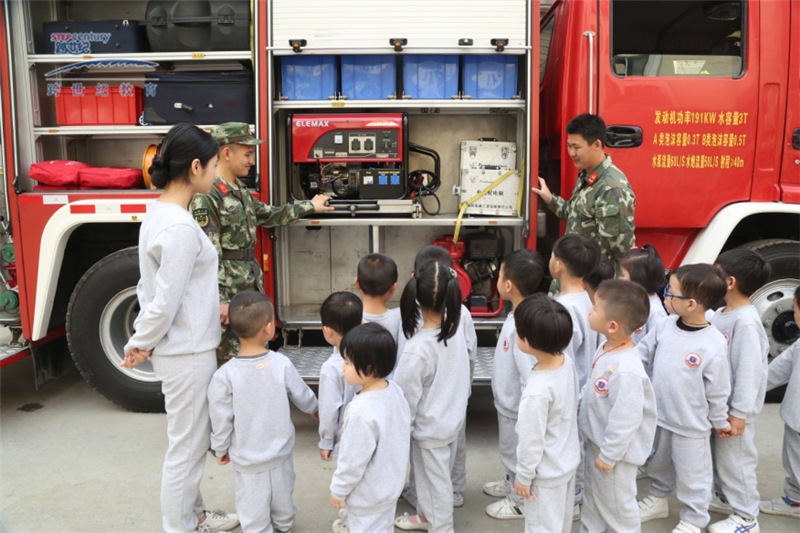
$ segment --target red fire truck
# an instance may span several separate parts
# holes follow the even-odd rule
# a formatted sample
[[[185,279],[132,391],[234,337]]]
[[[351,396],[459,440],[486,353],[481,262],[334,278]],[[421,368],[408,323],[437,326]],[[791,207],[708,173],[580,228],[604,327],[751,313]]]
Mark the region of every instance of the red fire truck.
[[[800,7],[797,2],[757,0],[558,0],[540,17],[540,0],[399,0],[391,4],[363,1],[285,0],[170,2],[84,0],[4,1],[0,9],[0,161],[3,181],[0,321],[10,333],[0,368],[31,354],[38,383],[63,371],[65,338],[76,367],[93,387],[119,405],[144,412],[163,408],[160,387],[148,362],[132,370],[118,367],[137,312],[137,232],[156,191],[45,186],[31,166],[48,161],[77,161],[96,168],[143,168],[142,154],[153,151],[175,120],[164,115],[173,112],[206,129],[242,111],[264,144],[259,148],[251,193],[276,206],[323,191],[335,197],[335,213],[305,218],[286,228],[262,229],[255,258],[264,270],[266,291],[275,301],[285,351],[311,382],[328,350],[317,341],[319,303],[333,290],[352,290],[357,259],[369,251],[388,253],[398,262],[402,286],[418,249],[437,240],[452,250],[483,345],[476,379],[489,381],[493,336],[506,312],[492,285],[502,255],[522,246],[548,253],[564,226],[529,191],[540,174],[553,190],[568,197],[578,174],[566,152],[564,127],[573,116],[598,112],[608,124],[608,152],[628,177],[636,193],[637,244],[654,243],[669,268],[692,262],[712,262],[719,252],[740,246],[759,250],[773,266],[773,280],[753,296],[776,356],[799,337],[791,312],[791,294],[800,282]],[[212,103],[172,99],[162,111],[154,111],[172,79],[188,72],[197,85],[222,72],[230,83],[242,76],[246,96],[228,97],[231,114],[219,114]],[[79,112],[78,122],[65,119],[86,87],[93,87],[95,100],[110,87],[143,97],[132,122],[108,124]],[[149,45],[123,53],[106,35],[136,29],[147,33]]]

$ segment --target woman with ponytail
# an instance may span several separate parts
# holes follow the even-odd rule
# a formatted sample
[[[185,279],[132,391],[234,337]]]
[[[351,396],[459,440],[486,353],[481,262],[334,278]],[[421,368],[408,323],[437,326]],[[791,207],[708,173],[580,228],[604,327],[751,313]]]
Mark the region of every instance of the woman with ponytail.
[[[647,322],[632,334],[632,340],[637,344],[664,319],[668,316],[659,296],[667,283],[664,265],[657,250],[649,243],[640,248],[633,248],[624,254],[620,265],[621,269],[621,278],[635,283],[643,287],[648,295],[650,306],[649,316]]]
[[[168,533],[212,532],[231,529],[239,524],[235,516],[218,511],[206,512],[199,488],[210,440],[211,431],[207,399],[208,385],[216,368],[216,348],[220,343],[217,252],[188,211],[188,206],[194,194],[208,192],[215,178],[218,144],[209,134],[192,125],[182,124],[171,128],[164,141],[161,154],[154,159],[150,170],[152,182],[164,192],[151,204],[140,229],[139,246],[139,263],[141,278],[137,288],[140,311],[134,325],[135,332],[125,347],[125,358],[121,366],[134,367],[150,357],[157,378],[161,380],[167,415],[168,446],[162,472],[161,501],[163,530]]]
[[[455,270],[439,261],[432,261],[419,266],[403,291],[400,308],[404,333],[408,339],[395,374],[395,381],[403,391],[410,407],[412,427],[411,451],[417,497],[417,514],[412,516],[404,515],[397,518],[395,525],[403,530],[423,529],[433,532],[453,532],[453,488],[451,478],[451,469],[455,456],[458,434],[465,422],[466,407],[470,389],[470,369],[468,352],[464,336],[458,333],[461,316],[461,294]]]

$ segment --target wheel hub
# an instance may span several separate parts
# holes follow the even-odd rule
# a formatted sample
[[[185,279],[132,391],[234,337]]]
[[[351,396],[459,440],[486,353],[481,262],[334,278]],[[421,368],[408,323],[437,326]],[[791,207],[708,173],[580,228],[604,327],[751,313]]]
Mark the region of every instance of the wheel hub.
[[[101,343],[106,356],[117,370],[136,380],[146,382],[158,382],[150,360],[145,361],[134,368],[119,367],[124,358],[124,347],[134,332],[133,324],[139,312],[139,307],[136,292],[136,287],[128,287],[111,298],[101,314],[99,326],[99,331]]]
[[[770,346],[770,359],[776,357],[794,343],[800,336],[800,331],[794,319],[792,304],[794,292],[800,283],[798,279],[782,279],[768,283],[751,296],[751,300],[756,308],[767,333]]]

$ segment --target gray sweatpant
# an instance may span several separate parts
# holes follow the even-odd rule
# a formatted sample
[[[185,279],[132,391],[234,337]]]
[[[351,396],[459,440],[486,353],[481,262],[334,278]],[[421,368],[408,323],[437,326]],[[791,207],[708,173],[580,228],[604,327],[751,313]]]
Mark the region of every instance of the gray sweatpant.
[[[498,412],[498,428],[499,450],[501,461],[505,469],[511,490],[511,496],[519,507],[524,506],[524,499],[514,494],[514,489],[516,473],[517,457],[518,437],[516,431],[516,426],[518,419],[507,417]]]
[[[454,493],[464,493],[466,490],[466,419],[457,438],[453,466],[451,472],[451,477]]]
[[[584,491],[586,472],[586,458],[585,450],[587,442],[582,431],[578,431],[579,439],[579,443],[581,456],[575,475],[575,502],[583,504],[584,499]]]
[[[395,528],[394,523],[396,510],[395,506],[386,511],[376,513],[361,509],[357,509],[349,508],[345,520],[350,533],[394,533]]]
[[[456,440],[447,445],[431,448],[421,448],[416,440],[412,439],[411,449],[417,494],[417,514],[425,518],[430,524],[429,531],[433,533],[450,533],[454,532],[453,511],[453,490],[451,478],[451,473],[455,456]]]
[[[237,512],[243,533],[272,533],[275,528],[285,531],[291,530],[297,510],[293,504],[292,496],[295,480],[292,457],[290,456],[278,465],[270,469],[258,472],[245,472],[236,470],[234,474],[234,488]]]
[[[650,478],[650,494],[655,497],[667,497],[677,485],[677,496],[683,507],[680,512],[680,519],[699,528],[705,528],[710,521],[709,506],[712,494],[713,474],[710,445],[710,435],[702,438],[692,438],[679,435],[659,426],[656,434],[657,450],[648,467]]]
[[[152,356],[151,360],[156,377],[162,382],[162,391],[165,397],[168,445],[162,472],[161,497],[162,525],[166,533],[185,533],[194,531],[205,508],[200,490],[200,483],[204,472],[205,458],[210,446],[211,425],[208,412],[207,389],[213,375],[217,368],[216,352],[212,350],[204,353],[182,355]]]
[[[575,487],[574,476],[569,482],[555,487],[544,487],[537,485],[535,480],[531,487],[531,491],[534,501],[524,500],[525,528],[525,533],[569,533],[572,529],[572,521]]]
[[[746,519],[753,519],[758,516],[760,498],[757,486],[757,478],[758,454],[755,442],[755,420],[748,420],[743,435],[725,439],[720,438],[716,432],[712,432],[712,453],[716,474],[715,479],[718,483],[720,490],[736,513]]]
[[[585,462],[585,485],[581,515],[580,533],[605,533],[606,531],[624,533],[641,532],[640,514],[637,502],[636,466],[625,462],[617,462],[611,472],[606,475],[594,466],[600,451],[587,440],[584,452]]]
[[[788,475],[785,479],[784,486],[785,495],[789,498],[795,501],[800,501],[800,433],[785,425],[782,454],[783,464],[784,468]]]

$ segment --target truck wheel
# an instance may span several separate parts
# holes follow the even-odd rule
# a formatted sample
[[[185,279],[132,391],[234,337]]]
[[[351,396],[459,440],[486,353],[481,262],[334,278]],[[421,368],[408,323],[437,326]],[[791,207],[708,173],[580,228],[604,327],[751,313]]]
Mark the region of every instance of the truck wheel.
[[[156,378],[149,360],[132,369],[118,366],[124,357],[123,349],[133,332],[133,323],[139,311],[136,289],[140,277],[137,247],[132,247],[110,254],[91,267],[78,282],[69,302],[66,321],[67,338],[72,357],[81,374],[91,386],[112,402],[131,410],[141,412],[164,412],[164,403],[160,382]]]
[[[792,302],[795,291],[800,282],[800,242],[786,239],[767,239],[744,244],[741,248],[753,250],[761,254],[772,267],[772,274],[768,283],[751,296],[751,300],[758,311],[765,328],[770,344],[769,360],[774,359],[800,338],[800,330],[794,320]],[[780,401],[783,395],[784,388],[782,387],[771,392],[767,397],[768,401]]]

